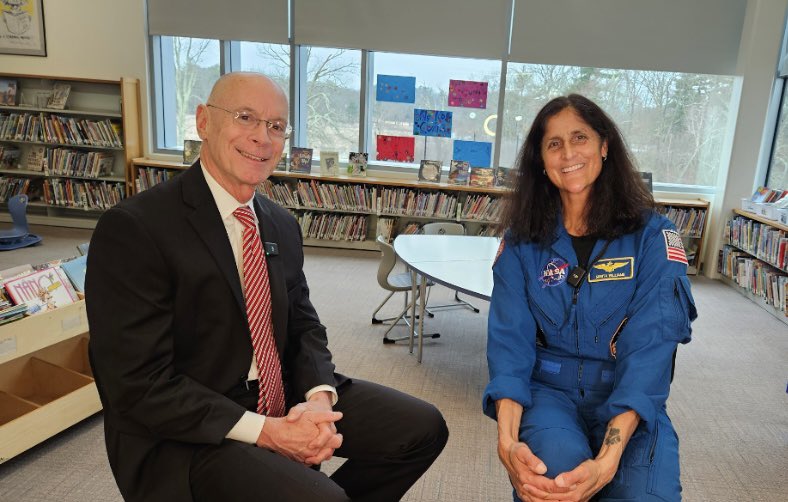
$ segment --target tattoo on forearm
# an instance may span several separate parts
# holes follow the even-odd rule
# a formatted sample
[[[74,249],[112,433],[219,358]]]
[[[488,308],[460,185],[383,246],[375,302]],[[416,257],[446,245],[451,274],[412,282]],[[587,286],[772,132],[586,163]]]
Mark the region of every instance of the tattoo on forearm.
[[[608,429],[606,437],[604,441],[604,445],[612,445],[621,442],[620,430],[612,427]]]

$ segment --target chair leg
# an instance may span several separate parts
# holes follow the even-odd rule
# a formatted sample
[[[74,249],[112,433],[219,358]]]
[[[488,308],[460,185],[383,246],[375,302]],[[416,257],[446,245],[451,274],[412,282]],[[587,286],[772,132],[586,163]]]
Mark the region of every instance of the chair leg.
[[[481,312],[478,308],[469,302],[463,299],[458,296],[458,291],[455,290],[455,299],[456,303],[452,303],[439,305],[427,305],[427,310],[435,311],[436,310],[454,308],[463,307],[468,308],[472,310],[476,313]]]
[[[386,297],[375,310],[372,315],[372,321],[371,319],[372,324],[380,324],[386,321],[393,319],[394,318],[384,319],[376,319],[376,315],[383,307],[393,295],[396,292],[392,291]]]
[[[394,320],[390,325],[384,334],[383,341],[384,344],[392,344],[398,341],[409,340],[411,335],[395,338],[389,338],[388,335],[391,330],[395,327],[400,320],[404,320],[405,324],[408,328],[410,334],[414,329],[414,325],[410,321],[410,316],[407,315],[412,305],[408,301],[408,297],[406,292],[404,309]],[[426,338],[439,338],[441,334],[437,333],[423,335]],[[419,319],[419,314],[417,314],[415,319]],[[414,338],[418,339],[418,335]]]

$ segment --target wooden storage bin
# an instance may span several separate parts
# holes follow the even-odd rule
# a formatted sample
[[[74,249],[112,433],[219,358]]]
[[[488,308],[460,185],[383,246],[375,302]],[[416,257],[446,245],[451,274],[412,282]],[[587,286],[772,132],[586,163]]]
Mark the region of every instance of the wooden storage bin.
[[[71,305],[0,326],[0,464],[101,410],[101,404],[88,362],[87,351],[89,335],[83,300]]]

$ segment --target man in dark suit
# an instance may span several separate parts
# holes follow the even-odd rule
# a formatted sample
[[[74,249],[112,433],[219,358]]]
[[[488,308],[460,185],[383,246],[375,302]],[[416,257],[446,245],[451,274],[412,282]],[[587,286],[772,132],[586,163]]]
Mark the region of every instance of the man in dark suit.
[[[274,171],[289,133],[286,96],[274,82],[257,73],[232,73],[219,78],[206,104],[197,109],[197,130],[203,142],[200,160],[179,176],[120,203],[102,216],[91,240],[86,279],[87,312],[91,328],[90,359],[104,408],[107,454],[120,491],[128,501],[249,500],[287,501],[398,500],[440,455],[449,434],[442,416],[433,406],[396,390],[335,374],[324,329],[311,303],[304,273],[301,233],[296,220],[273,202],[255,194],[255,187]],[[256,302],[258,285],[244,280],[258,273],[247,269],[247,243],[252,249],[262,241],[268,278],[261,290],[271,294],[263,317],[273,335],[258,335]],[[349,459],[329,478],[313,468],[334,454]],[[258,340],[269,340],[272,360],[258,354]],[[235,213],[246,206],[250,209],[247,230]],[[274,396],[283,394],[286,407],[277,413]]]

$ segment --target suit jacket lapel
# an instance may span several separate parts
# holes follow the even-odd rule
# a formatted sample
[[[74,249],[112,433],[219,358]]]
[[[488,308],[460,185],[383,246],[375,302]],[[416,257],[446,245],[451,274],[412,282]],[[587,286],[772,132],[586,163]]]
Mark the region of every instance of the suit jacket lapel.
[[[246,308],[236,264],[225,226],[221,219],[218,209],[202,173],[199,162],[198,162],[179,177],[182,181],[184,202],[192,209],[187,218],[214,258],[218,268],[227,280],[237,304],[245,317]]]
[[[268,270],[272,305],[272,317],[275,340],[281,356],[283,352],[287,336],[286,330],[288,314],[287,286],[281,257],[277,255],[269,256],[266,252],[266,261]],[[254,200],[254,206],[258,218],[260,234],[265,249],[265,242],[279,243],[279,233],[271,215],[267,208],[260,202],[257,195]]]

